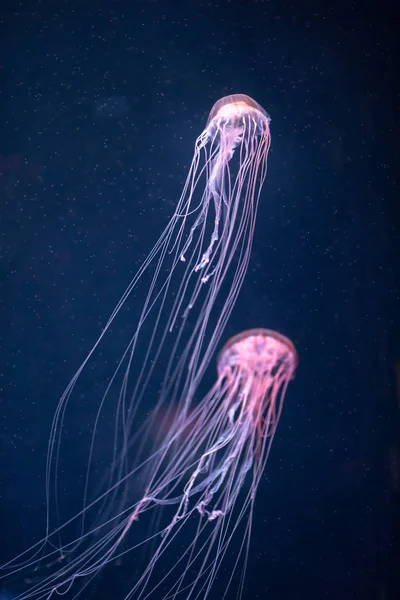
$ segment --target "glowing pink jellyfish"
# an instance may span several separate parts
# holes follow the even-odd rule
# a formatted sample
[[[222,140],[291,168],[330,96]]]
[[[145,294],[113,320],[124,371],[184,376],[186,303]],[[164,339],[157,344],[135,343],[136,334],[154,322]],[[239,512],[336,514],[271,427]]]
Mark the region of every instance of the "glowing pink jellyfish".
[[[274,386],[263,394],[271,398],[270,421],[260,421],[251,434],[251,416],[255,418],[256,407],[249,411],[250,399],[256,397],[258,374],[250,379],[248,391],[235,377],[245,373],[244,366],[221,370],[217,385],[198,406],[196,399],[203,376],[213,356],[242,286],[249,262],[260,194],[266,175],[270,142],[269,115],[247,95],[237,94],[220,99],[212,108],[206,127],[196,141],[193,157],[182,193],[170,221],[127,287],[95,342],[68,385],[56,408],[50,433],[46,466],[46,513],[45,534],[42,540],[6,566],[12,570],[53,564],[55,571],[20,597],[46,597],[53,590],[64,593],[76,579],[93,576],[104,565],[126,551],[121,547],[136,548],[141,524],[131,530],[131,523],[155,506],[159,509],[153,525],[155,529],[171,509],[175,491],[180,494],[177,511],[166,528],[164,538],[149,564],[154,565],[180,521],[188,519],[190,501],[199,495],[196,510],[212,518],[234,502],[250,464],[251,449],[256,439],[253,473],[258,469],[279,414]],[[78,447],[83,465],[76,465],[74,490],[66,489],[63,460]],[[242,447],[238,455],[224,454],[234,443]],[[135,589],[146,589],[147,583],[142,577]],[[177,492],[186,477],[189,488]],[[210,494],[220,499],[212,509]],[[107,275],[107,286],[115,286],[115,282]],[[69,501],[79,497],[79,509]],[[142,550],[147,538],[142,541],[138,552],[143,559]]]
[[[82,494],[82,508],[99,492],[99,479],[93,467],[94,457],[100,454],[103,464],[111,465],[103,482],[103,491],[129,476],[133,464],[140,464],[149,454],[151,444],[156,451],[162,437],[155,430],[154,424],[162,414],[166,424],[177,411],[183,416],[189,410],[200,381],[214,354],[243,282],[249,262],[259,197],[266,174],[270,139],[269,116],[255,101],[242,93],[221,98],[212,108],[206,127],[196,141],[194,154],[183,191],[170,221],[123,294],[94,344],[67,387],[56,409],[50,433],[46,473],[47,535],[73,516],[68,502],[64,502],[65,488],[59,461],[70,452],[76,434],[83,444],[81,421],[74,416],[85,399],[85,429],[91,428],[93,433],[87,444],[87,458],[77,476],[78,484],[74,494]],[[105,456],[105,439],[109,439],[109,455]],[[57,543],[61,553],[66,540],[60,539]],[[86,532],[86,521],[82,521],[82,532]],[[107,276],[107,285],[115,285]],[[106,429],[112,418],[114,423]]]
[[[19,599],[50,597],[53,592],[64,593],[81,581],[81,590],[96,573],[109,562],[118,560],[124,553],[137,574],[136,581],[125,596],[125,600],[155,599],[159,600],[208,598],[219,571],[224,567],[224,592],[217,596],[225,600],[233,586],[237,597],[241,597],[249,548],[253,509],[257,488],[267,461],[279,420],[288,383],[294,376],[297,363],[297,353],[291,341],[282,335],[266,329],[254,329],[235,336],[225,345],[218,357],[218,377],[216,383],[185,418],[176,421],[168,438],[150,458],[148,463],[135,469],[136,476],[143,467],[148,481],[142,497],[108,521],[97,526],[93,531],[97,536],[89,542],[87,538],[79,540],[81,552],[50,577],[34,586]],[[230,545],[235,536],[239,547],[232,562]]]

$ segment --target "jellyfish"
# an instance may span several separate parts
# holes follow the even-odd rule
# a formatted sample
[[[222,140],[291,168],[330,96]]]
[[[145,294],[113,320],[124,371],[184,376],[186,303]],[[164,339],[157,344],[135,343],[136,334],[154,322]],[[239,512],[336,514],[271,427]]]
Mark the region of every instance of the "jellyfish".
[[[249,550],[253,510],[258,486],[267,462],[280,417],[288,383],[294,376],[298,360],[294,344],[282,334],[266,329],[254,329],[237,334],[225,344],[217,358],[217,378],[215,384],[182,420],[176,421],[170,434],[150,458],[146,469],[147,483],[145,493],[92,532],[98,534],[94,541],[81,538],[82,551],[50,576],[19,596],[19,600],[50,597],[55,591],[63,595],[80,582],[90,580],[106,565],[125,555],[137,569],[150,545],[146,564],[124,596],[124,600],[196,598],[208,599],[219,572],[224,567],[224,593],[217,596],[224,600],[233,585],[240,598]],[[239,541],[239,549],[232,563],[227,552],[236,536]],[[185,432],[190,432],[183,446],[180,440]]]
[[[149,455],[152,446],[156,449],[162,437],[155,431],[154,423],[161,413],[167,422],[177,411],[183,420],[192,403],[193,397],[214,353],[242,286],[249,262],[260,194],[266,175],[270,139],[269,116],[257,102],[242,93],[221,98],[212,108],[205,128],[195,142],[194,153],[183,190],[171,219],[122,295],[95,342],[63,393],[56,408],[49,438],[46,474],[47,535],[70,516],[68,503],[63,502],[65,485],[61,476],[60,460],[70,451],[75,404],[90,388],[90,427],[94,432],[86,444],[84,468],[78,479],[85,482],[80,492],[83,506],[103,487],[107,489],[130,474],[133,460],[138,463]],[[106,436],[110,439],[108,457],[102,456],[102,462],[111,465],[101,483],[93,468],[93,457],[104,451]],[[111,431],[102,430],[102,423],[113,419]]]
[[[205,128],[195,142],[194,153],[183,189],[172,217],[120,298],[90,349],[69,383],[56,406],[49,436],[45,479],[46,513],[44,538],[7,566],[54,565],[53,589],[42,583],[43,595],[54,589],[61,592],[83,573],[89,577],[118,555],[118,549],[130,544],[131,526],[123,534],[127,518],[131,524],[152,506],[159,506],[159,515],[168,513],[172,504],[162,504],[179,483],[175,476],[163,487],[154,486],[163,470],[173,469],[185,435],[183,458],[192,447],[192,458],[207,442],[207,422],[191,443],[200,417],[196,396],[216,350],[243,283],[249,263],[259,200],[266,174],[270,140],[269,116],[257,102],[242,93],[221,98],[212,108]],[[78,443],[82,460],[74,482],[74,497],[80,497],[79,510],[70,501],[64,478],[64,459]],[[211,458],[200,469],[209,469],[213,463]],[[167,434],[159,419],[169,424]],[[199,504],[206,515],[208,503]],[[161,460],[159,470],[153,465]],[[153,526],[162,518],[157,515]],[[106,465],[102,473],[98,465]],[[220,380],[228,385],[226,376]]]

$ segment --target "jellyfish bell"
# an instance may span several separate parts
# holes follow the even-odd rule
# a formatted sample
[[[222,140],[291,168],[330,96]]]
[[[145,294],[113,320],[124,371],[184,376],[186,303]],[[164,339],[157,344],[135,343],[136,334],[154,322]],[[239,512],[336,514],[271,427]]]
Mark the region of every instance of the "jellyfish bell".
[[[250,97],[244,94],[234,94],[223,97],[216,102],[210,111],[207,123],[207,130],[212,131],[218,128],[218,125],[224,124],[225,126],[237,127],[244,126],[250,119],[256,126],[258,132],[266,131],[270,122],[270,118],[267,112],[254,100]]]
[[[298,356],[294,346],[290,339],[272,330],[258,328],[246,331],[239,334],[233,337],[228,341],[220,352],[217,361],[219,374],[221,375],[227,367],[235,367],[243,369],[247,369],[257,375],[263,375],[267,369],[270,373],[283,363],[285,363],[291,373],[293,378],[298,361]]]

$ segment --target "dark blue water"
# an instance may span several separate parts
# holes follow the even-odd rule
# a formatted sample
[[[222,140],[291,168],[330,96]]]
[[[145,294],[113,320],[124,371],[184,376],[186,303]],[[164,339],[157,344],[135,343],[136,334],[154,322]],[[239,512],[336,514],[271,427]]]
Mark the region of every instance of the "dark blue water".
[[[54,405],[134,273],[173,213],[192,155],[193,143],[205,124],[209,110],[217,99],[231,93],[248,93],[271,114],[272,147],[247,278],[223,339],[248,328],[269,327],[292,338],[301,358],[296,379],[291,383],[268,468],[259,488],[244,599],[368,600],[397,598],[395,566],[399,553],[399,418],[396,402],[395,367],[400,359],[398,252],[399,213],[396,186],[394,23],[385,4],[254,1],[209,2],[145,1],[104,3],[100,2],[42,4],[26,2],[5,10],[0,39],[2,59],[0,177],[2,255],[0,282],[3,307],[1,320],[0,563],[38,540],[44,524],[44,461]],[[92,598],[118,597],[131,570],[128,557],[118,572],[109,568],[90,592]],[[74,503],[74,473],[83,456],[76,440],[64,466],[67,499]],[[7,600],[25,586],[15,579],[0,594]],[[84,432],[89,420],[85,403],[77,416]],[[224,585],[223,573],[212,598],[219,599]],[[113,360],[113,346],[107,347],[104,362]]]

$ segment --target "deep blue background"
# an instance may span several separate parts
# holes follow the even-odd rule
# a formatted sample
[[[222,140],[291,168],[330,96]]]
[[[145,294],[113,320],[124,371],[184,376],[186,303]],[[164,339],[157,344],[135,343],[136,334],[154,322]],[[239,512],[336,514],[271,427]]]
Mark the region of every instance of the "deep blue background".
[[[291,384],[267,471],[258,493],[245,599],[398,599],[398,579],[399,427],[395,381],[396,365],[400,365],[398,261],[399,208],[395,166],[398,94],[394,57],[397,20],[386,3],[238,0],[215,2],[160,0],[98,2],[21,2],[4,9],[0,42],[2,60],[0,170],[2,256],[0,278],[3,309],[1,317],[0,563],[34,542],[43,530],[43,471],[47,439],[55,403],[133,274],[171,216],[190,162],[194,140],[204,127],[209,109],[220,96],[246,92],[271,114],[272,147],[247,279],[224,338],[250,327],[272,327],[293,339],[301,357],[296,380]],[[110,598],[115,586],[111,572],[103,588],[93,591],[95,598]],[[74,460],[79,461],[79,449],[71,459],[71,483]]]

